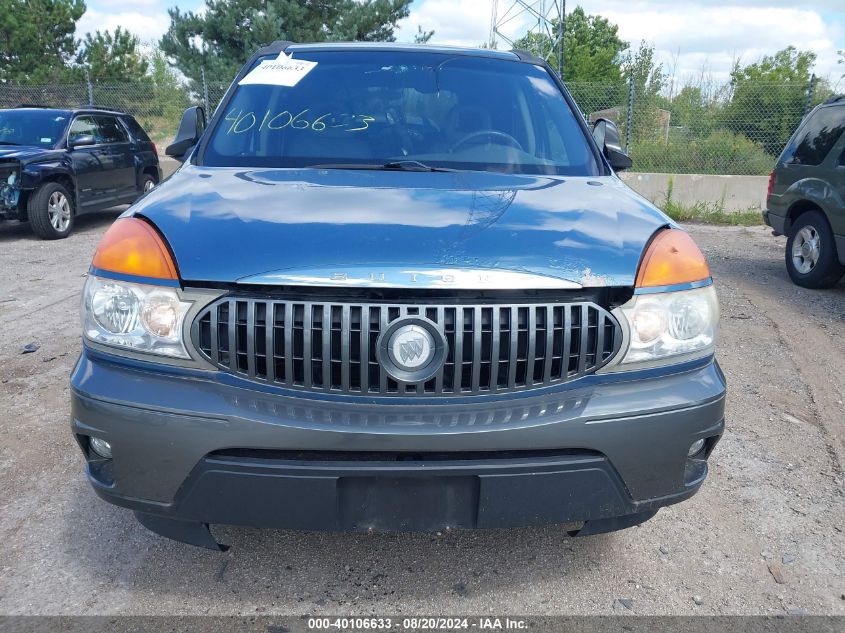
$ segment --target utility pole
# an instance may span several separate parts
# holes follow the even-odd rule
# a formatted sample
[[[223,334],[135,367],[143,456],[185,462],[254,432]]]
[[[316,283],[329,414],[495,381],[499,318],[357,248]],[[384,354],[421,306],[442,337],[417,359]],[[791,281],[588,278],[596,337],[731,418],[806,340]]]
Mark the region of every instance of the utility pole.
[[[533,51],[538,57],[557,65],[558,73],[563,77],[564,54],[565,0],[493,0],[491,11],[490,48],[496,48],[500,39],[512,48],[518,40],[527,35],[535,34],[542,43],[540,50]],[[526,33],[517,33],[525,22],[533,23]]]

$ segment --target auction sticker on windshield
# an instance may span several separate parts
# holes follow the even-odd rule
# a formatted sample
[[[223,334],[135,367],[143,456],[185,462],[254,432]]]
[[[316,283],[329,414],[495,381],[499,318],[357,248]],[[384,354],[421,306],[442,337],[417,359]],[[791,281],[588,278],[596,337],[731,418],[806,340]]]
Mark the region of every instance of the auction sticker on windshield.
[[[238,85],[246,85],[257,84],[293,87],[316,66],[318,62],[292,59],[283,53],[276,59],[263,61],[240,81]]]

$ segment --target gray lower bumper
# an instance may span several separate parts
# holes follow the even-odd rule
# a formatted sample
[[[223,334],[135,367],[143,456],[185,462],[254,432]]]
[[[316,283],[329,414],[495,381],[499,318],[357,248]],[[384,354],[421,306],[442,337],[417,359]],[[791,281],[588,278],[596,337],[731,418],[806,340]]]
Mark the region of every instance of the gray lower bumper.
[[[782,216],[776,215],[767,209],[762,212],[764,222],[774,230],[777,235],[784,235],[785,233],[786,218]]]
[[[693,495],[706,475],[706,458],[723,430],[725,383],[714,361],[667,376],[653,372],[639,380],[594,377],[543,395],[459,404],[355,404],[296,398],[223,383],[216,372],[198,374],[112,362],[85,351],[72,376],[72,428],[84,445],[84,436],[96,435],[112,443],[113,459],[105,465],[93,459],[88,464],[89,479],[102,498],[144,513],[197,522],[318,529],[433,529],[446,526],[489,527],[580,521],[646,513]],[[708,437],[707,451],[696,459],[686,457],[691,442]]]

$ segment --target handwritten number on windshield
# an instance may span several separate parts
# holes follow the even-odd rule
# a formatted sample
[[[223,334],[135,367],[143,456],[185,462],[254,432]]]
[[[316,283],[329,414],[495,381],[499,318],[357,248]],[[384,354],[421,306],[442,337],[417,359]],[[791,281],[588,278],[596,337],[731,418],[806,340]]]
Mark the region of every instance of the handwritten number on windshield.
[[[367,130],[375,118],[369,115],[347,114],[334,115],[330,112],[323,114],[312,121],[308,115],[311,108],[307,108],[296,114],[292,113],[286,110],[275,114],[268,109],[260,120],[254,112],[232,111],[223,119],[231,123],[226,134],[242,134],[254,129],[257,124],[257,131],[270,130],[281,130],[288,127],[300,130],[311,130],[317,132],[322,132],[329,128],[336,129],[343,129],[347,132],[357,132]]]
[[[362,115],[360,117],[362,124],[363,122],[363,127],[353,128],[354,129],[349,129],[346,131],[351,132],[362,131],[368,129],[369,123],[375,121],[375,118],[370,116]]]

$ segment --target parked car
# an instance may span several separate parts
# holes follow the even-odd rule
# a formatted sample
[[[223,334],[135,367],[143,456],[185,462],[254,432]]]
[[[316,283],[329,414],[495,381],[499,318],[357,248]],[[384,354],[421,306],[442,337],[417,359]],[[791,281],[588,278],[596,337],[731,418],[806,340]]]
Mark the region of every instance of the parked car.
[[[90,484],[103,499],[131,509],[146,527],[177,540],[217,549],[209,523],[317,530],[385,531],[570,524],[571,534],[588,535],[636,525],[700,489],[724,425],[725,380],[714,357],[719,308],[706,260],[687,233],[613,174],[629,165],[612,122],[600,120],[591,132],[563,84],[545,62],[519,52],[373,44],[278,44],[259,50],[240,72],[206,129],[202,108],[187,109],[168,154],[184,159],[183,167],[114,222],[96,250],[84,292],[84,347],[72,376],[72,429],[85,457]]]
[[[764,219],[777,235],[788,236],[785,254],[787,272],[795,284],[809,288],[824,288],[836,285],[845,273],[845,133],[845,95],[829,100],[815,108],[805,119],[793,135],[777,162],[771,175]]]
[[[29,223],[34,233],[44,239],[59,239],[70,235],[77,215],[133,202],[160,182],[161,175],[156,147],[135,119],[126,113],[99,108],[58,109],[36,106],[23,106],[17,108],[0,110],[0,220],[17,220]]]

